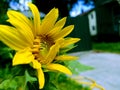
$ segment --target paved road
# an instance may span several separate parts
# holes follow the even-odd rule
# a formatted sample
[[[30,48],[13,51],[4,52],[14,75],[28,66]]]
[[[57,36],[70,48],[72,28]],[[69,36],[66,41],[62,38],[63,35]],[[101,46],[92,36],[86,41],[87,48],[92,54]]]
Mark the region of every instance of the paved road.
[[[91,51],[87,51],[83,52],[74,53],[72,54],[76,54],[75,55],[80,57],[79,61],[84,64],[87,65],[91,66],[95,68],[94,70],[87,71],[79,74],[82,76],[85,76],[93,79],[99,84],[103,86],[105,89],[106,90],[120,90],[120,54],[106,53],[98,53]]]

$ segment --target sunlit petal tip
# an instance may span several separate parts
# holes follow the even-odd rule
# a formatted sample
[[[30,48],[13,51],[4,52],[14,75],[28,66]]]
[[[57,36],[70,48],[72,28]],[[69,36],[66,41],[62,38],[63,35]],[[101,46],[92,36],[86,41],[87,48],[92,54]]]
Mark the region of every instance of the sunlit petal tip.
[[[56,9],[56,13],[59,13],[59,11],[57,7]]]
[[[7,20],[5,21],[8,22],[11,20],[9,19]]]
[[[39,89],[43,89],[45,83],[45,79],[44,74],[42,70],[42,68],[38,68],[40,69],[37,69],[38,75]]]
[[[51,14],[52,12],[54,15],[58,15],[59,11],[58,8],[55,8],[51,9],[49,13],[47,15]]]
[[[66,40],[74,41],[77,42],[81,40],[80,38],[69,38],[67,39],[66,37]]]
[[[76,41],[80,41],[82,39],[80,38],[76,38],[75,37]]]
[[[58,8],[53,8],[52,10],[57,13],[58,13]]]
[[[74,25],[70,25],[62,29],[59,33],[54,36],[55,39],[56,37],[56,40],[60,38],[62,38],[66,36],[72,32],[74,28]]]
[[[75,56],[65,55],[59,55],[61,56],[57,56],[55,59],[55,60],[59,60],[63,61],[68,60],[76,60],[80,57]]]
[[[35,5],[30,2],[28,2],[28,6],[31,7],[29,6],[34,6],[37,7]]]
[[[62,65],[58,64],[50,64],[46,66],[47,69],[52,70],[56,70],[69,75],[72,75],[72,72],[66,67]]]
[[[62,18],[66,20],[68,18],[66,17]]]
[[[50,10],[50,11],[46,16],[50,15],[50,14],[54,16],[55,19],[56,17],[56,21],[57,20],[59,13],[59,12],[58,8],[54,8]],[[49,18],[50,18],[50,17],[49,16]]]
[[[35,5],[30,2],[28,2],[28,7],[29,5],[30,9],[35,8],[37,8],[36,5]]]
[[[72,76],[72,72],[71,71],[67,74],[71,76]]]
[[[28,2],[28,5],[33,4],[30,2]]]
[[[78,60],[80,58],[76,56],[71,56],[71,59],[69,60]]]
[[[32,11],[33,17],[33,22],[34,28],[33,32],[35,36],[38,32],[38,29],[40,29],[40,25],[41,21],[40,17],[40,13],[37,7],[38,6],[33,5],[35,4],[29,3],[28,4],[28,5],[31,11]]]
[[[66,22],[67,17],[65,17],[61,19],[56,22],[55,27],[60,27],[61,30],[64,26]]]
[[[74,25],[70,25],[71,29],[74,29]]]
[[[67,19],[67,17],[64,17],[63,20],[65,23]]]
[[[68,17],[64,17],[63,19],[66,23],[67,18]]]

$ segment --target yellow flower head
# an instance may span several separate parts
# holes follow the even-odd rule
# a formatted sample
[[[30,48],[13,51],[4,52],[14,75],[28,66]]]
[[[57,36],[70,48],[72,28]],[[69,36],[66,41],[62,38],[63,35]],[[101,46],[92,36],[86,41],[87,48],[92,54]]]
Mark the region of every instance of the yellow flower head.
[[[76,59],[76,57],[67,55],[58,55],[59,49],[62,48],[66,47],[71,44],[75,43],[79,41],[79,38],[71,38],[67,39],[63,38],[65,37],[70,33],[71,33],[74,27],[75,26],[71,25],[66,27],[64,27],[64,25],[66,21],[66,17],[61,19],[62,20],[57,21],[58,15],[58,9],[54,8],[45,16],[43,20],[40,19],[40,14],[37,8],[34,4],[30,3],[28,4],[31,10],[33,15],[33,20],[31,17],[30,19],[26,17],[26,16],[19,12],[11,10],[8,11],[7,14],[9,18],[7,21],[11,23],[14,26],[0,25],[0,40],[7,45],[13,49],[16,50],[16,53],[13,59],[13,65],[26,64],[31,64],[32,62],[32,67],[37,70],[38,76],[39,85],[40,89],[43,88],[45,81],[44,74],[42,69],[44,68],[50,70],[56,70],[67,74],[71,74],[70,70],[66,67],[62,65],[54,63],[55,60],[72,60]]]

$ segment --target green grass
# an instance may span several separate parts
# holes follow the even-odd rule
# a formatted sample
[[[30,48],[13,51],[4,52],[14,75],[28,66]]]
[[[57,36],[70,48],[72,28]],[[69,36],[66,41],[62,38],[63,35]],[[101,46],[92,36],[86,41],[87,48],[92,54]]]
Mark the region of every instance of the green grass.
[[[59,90],[69,90],[67,89],[72,90],[92,90],[88,87],[86,87],[82,85],[74,80],[70,78],[65,78],[67,79],[63,78],[65,79],[61,82],[59,82],[59,86],[61,89]]]
[[[52,82],[53,83],[48,83],[46,87],[44,87],[46,88],[42,90],[92,90],[88,87],[90,86],[85,86],[81,84],[77,81],[63,74],[60,74],[58,78],[56,78],[58,79],[54,81],[53,79]]]
[[[120,42],[112,42],[106,43],[108,42],[96,43],[94,41],[93,45],[93,49],[94,51],[103,52],[107,52],[116,53],[120,53]]]

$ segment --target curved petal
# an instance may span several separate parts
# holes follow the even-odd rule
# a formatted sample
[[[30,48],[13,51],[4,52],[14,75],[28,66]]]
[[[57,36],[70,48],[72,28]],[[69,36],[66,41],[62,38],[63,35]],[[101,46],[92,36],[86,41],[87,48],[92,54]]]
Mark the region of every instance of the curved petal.
[[[14,20],[15,23],[15,20],[19,20],[18,21],[23,23],[24,25],[29,26],[32,30],[33,26],[30,20],[23,14],[19,12],[13,10],[9,10],[7,13],[8,16],[10,20]],[[10,23],[13,25],[11,21]]]
[[[46,66],[47,69],[52,70],[56,70],[62,72],[66,74],[72,75],[71,71],[69,69],[62,65],[58,64],[50,64]]]
[[[49,34],[52,38],[53,37],[60,32],[60,31],[64,26],[66,21],[66,17],[65,17],[60,20],[55,23],[57,24],[55,24],[53,29],[48,32],[48,36]]]
[[[33,40],[34,38],[33,33],[30,27],[26,25],[18,20],[10,19],[12,20],[9,19],[8,21],[12,23],[14,27],[16,27],[17,30],[20,35],[25,38],[27,42],[31,45],[33,44]]]
[[[27,43],[26,44],[25,38],[22,37],[17,31],[14,27],[12,27],[5,25],[0,25],[0,40],[4,43],[11,48],[15,50],[19,50],[23,49],[28,46],[30,45]]]
[[[52,46],[49,51],[46,57],[46,62],[47,64],[51,63],[54,59],[59,50],[59,46],[60,45],[56,44]]]
[[[17,52],[14,57],[13,59],[13,63],[11,64],[16,65],[23,64],[27,64],[31,63],[34,59],[34,55],[33,57],[31,50],[30,52],[30,48],[26,48],[22,50]]]
[[[56,22],[55,26],[53,27],[61,27],[61,29],[62,29],[66,22],[66,18],[68,17],[65,17]]]
[[[41,68],[41,64],[36,60],[33,60],[32,62],[34,70],[35,69],[37,69]]]
[[[79,58],[75,56],[65,55],[61,55],[59,56],[58,56],[54,59],[57,60],[63,60],[61,61],[68,60],[77,60]]]
[[[37,68],[38,76],[39,88],[40,89],[42,89],[44,87],[45,81],[44,72],[43,74],[42,68],[38,69]]]
[[[32,12],[34,20],[34,29],[35,27],[34,32],[33,30],[35,37],[37,33],[40,28],[40,22],[41,24],[40,19],[40,13],[35,5],[31,3],[28,3],[29,6]]]
[[[68,45],[73,44],[79,41],[81,39],[79,38],[67,38],[67,40],[66,38],[61,46],[61,48],[67,47]]]
[[[58,15],[58,9],[54,8],[45,16],[45,17],[42,22],[41,26],[41,30],[39,30],[39,34],[45,34],[51,30],[54,26],[55,22],[57,21]]]
[[[57,39],[56,40],[60,38],[62,38],[66,36],[71,33],[74,27],[74,25],[70,25],[66,27],[53,37]]]
[[[53,28],[53,29],[49,31],[47,35],[51,36],[49,37],[54,37],[56,34],[57,32],[58,34],[61,29],[61,27],[57,27]]]

